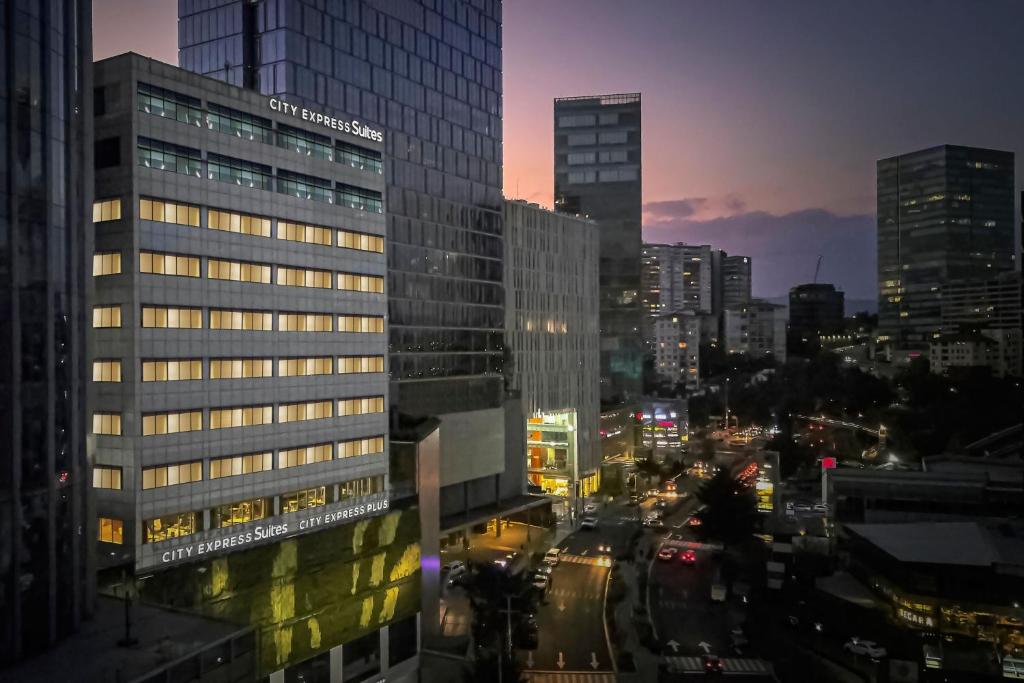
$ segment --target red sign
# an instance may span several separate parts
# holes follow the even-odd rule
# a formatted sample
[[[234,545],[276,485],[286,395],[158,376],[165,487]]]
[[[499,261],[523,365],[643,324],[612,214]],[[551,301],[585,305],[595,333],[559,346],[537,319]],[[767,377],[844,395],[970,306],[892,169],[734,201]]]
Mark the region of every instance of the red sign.
[[[822,469],[835,469],[837,466],[837,459],[834,457],[825,457],[821,459],[821,465]]]

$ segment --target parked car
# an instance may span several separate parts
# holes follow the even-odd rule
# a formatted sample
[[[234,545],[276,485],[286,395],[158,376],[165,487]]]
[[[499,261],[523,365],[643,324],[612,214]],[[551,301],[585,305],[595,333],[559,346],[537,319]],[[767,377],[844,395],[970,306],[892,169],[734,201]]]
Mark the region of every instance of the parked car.
[[[597,528],[598,524],[597,516],[589,515],[582,518],[580,526],[581,530],[593,530]]]
[[[855,655],[869,656],[872,659],[879,659],[887,656],[887,650],[873,641],[867,640],[862,640],[856,637],[853,637],[843,645],[845,650]]]
[[[552,547],[546,551],[543,560],[543,564],[554,566],[559,563],[562,550],[557,547]]]
[[[531,581],[531,586],[543,593],[547,590],[550,584],[550,580],[549,577],[541,573],[535,573]]]
[[[659,550],[657,554],[657,559],[664,561],[668,561],[672,560],[676,556],[677,550],[674,546],[662,546]]]
[[[453,561],[453,562],[443,567],[442,571],[444,572],[448,585],[454,585],[468,572],[468,568],[465,562],[459,561]]]

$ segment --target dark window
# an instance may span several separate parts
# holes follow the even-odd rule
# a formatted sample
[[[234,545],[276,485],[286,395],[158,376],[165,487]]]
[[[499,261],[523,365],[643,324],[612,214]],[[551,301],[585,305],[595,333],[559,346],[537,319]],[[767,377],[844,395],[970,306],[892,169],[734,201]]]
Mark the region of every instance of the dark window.
[[[95,168],[99,169],[112,167],[120,165],[121,161],[120,156],[120,138],[117,137],[96,140],[94,150],[95,154],[94,158]]]
[[[106,105],[105,88],[101,86],[94,89],[94,116],[103,116],[106,112]]]
[[[388,629],[389,641],[389,668],[416,655],[417,651],[417,632],[416,615],[390,624]]]
[[[357,683],[380,673],[380,632],[375,630],[366,635],[342,645],[343,661],[343,683]]]

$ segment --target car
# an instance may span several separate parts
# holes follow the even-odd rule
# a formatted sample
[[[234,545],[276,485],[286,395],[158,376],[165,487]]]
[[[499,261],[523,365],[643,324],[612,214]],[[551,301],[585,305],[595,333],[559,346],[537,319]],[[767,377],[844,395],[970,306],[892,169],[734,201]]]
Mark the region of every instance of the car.
[[[664,529],[665,525],[662,519],[655,517],[649,517],[644,520],[643,525],[649,528],[656,529]]]
[[[585,504],[583,510],[585,514],[593,514],[597,513],[599,509],[599,504],[591,502]]]
[[[514,563],[518,556],[518,553],[509,553],[492,561],[494,565],[502,569],[509,569]]]
[[[809,503],[800,502],[795,504],[792,509],[797,512],[811,512],[813,508]]]
[[[702,656],[703,666],[706,673],[719,673],[724,671],[724,664],[719,656],[712,654],[706,654]]]
[[[592,530],[596,529],[598,525],[598,521],[596,516],[590,515],[582,517],[580,526],[581,530]]]
[[[468,568],[465,562],[459,561],[456,561],[444,566],[442,571],[445,573],[446,580],[448,585],[455,585],[468,573]]]
[[[612,554],[612,547],[610,544],[606,544],[602,543],[597,546],[597,551],[602,554]]]
[[[691,527],[696,527],[701,526],[702,522],[701,517],[693,516],[687,521],[687,525]]]
[[[641,501],[641,500],[640,496],[636,495],[631,495],[629,499],[629,505],[633,506],[638,505]]]
[[[684,564],[691,565],[695,565],[697,558],[695,551],[691,549],[687,549],[679,554],[680,561]]]
[[[658,560],[667,561],[673,560],[677,553],[677,548],[672,546],[664,546],[659,549],[657,556]]]
[[[541,573],[535,573],[531,581],[531,586],[544,593],[548,588],[550,584],[550,580],[549,577]]]
[[[552,547],[546,551],[543,560],[543,564],[554,566],[560,562],[561,549],[557,547]]]
[[[658,500],[654,505],[655,509],[663,510],[667,508],[668,506],[668,502],[664,500]]]
[[[867,640],[862,640],[856,637],[853,637],[843,645],[844,649],[852,654],[857,655],[867,656],[873,659],[879,659],[887,656],[887,650],[873,641]]]
[[[553,565],[547,564],[542,564],[535,570],[539,573],[542,573],[549,576],[552,574],[554,568]]]
[[[828,510],[828,506],[825,504],[820,503],[813,505],[813,511],[816,513],[827,514]]]

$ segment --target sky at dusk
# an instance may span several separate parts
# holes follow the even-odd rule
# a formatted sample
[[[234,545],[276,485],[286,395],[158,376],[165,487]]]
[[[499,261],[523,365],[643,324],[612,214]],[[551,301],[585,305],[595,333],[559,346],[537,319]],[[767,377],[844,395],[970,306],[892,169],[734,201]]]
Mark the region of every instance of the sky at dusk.
[[[622,92],[643,93],[645,240],[704,243],[754,257],[754,291],[759,296],[777,296],[812,278],[818,254],[823,256],[820,281],[836,282],[853,300],[875,297],[875,160],[942,143],[990,147],[1018,152],[1017,186],[1024,177],[1024,92],[1020,75],[1024,66],[1024,0],[858,0],[854,3],[802,0],[504,0],[504,150],[506,195],[552,205],[552,101],[554,97]],[[94,0],[94,55],[100,58],[130,50],[176,64],[176,3],[172,0]]]

